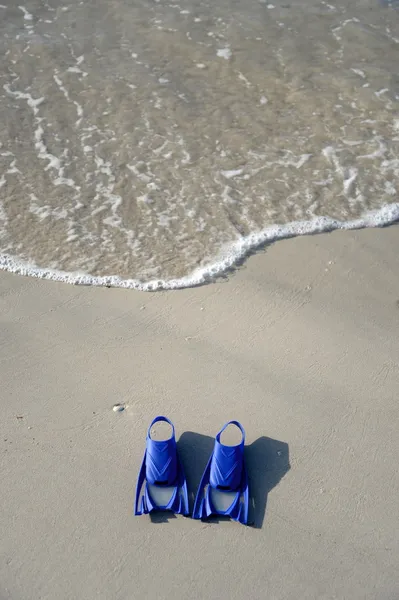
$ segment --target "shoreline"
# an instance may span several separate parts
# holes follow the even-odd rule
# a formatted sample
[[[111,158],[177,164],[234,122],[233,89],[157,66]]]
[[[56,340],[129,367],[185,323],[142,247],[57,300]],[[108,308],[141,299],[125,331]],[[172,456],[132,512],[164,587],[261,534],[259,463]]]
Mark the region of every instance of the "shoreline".
[[[235,272],[254,254],[277,242],[304,236],[332,233],[336,231],[344,231],[359,230],[371,228],[385,228],[397,224],[399,220],[399,203],[391,203],[382,206],[380,209],[369,211],[359,218],[352,221],[340,221],[327,217],[317,217],[308,221],[296,221],[282,225],[277,224],[269,226],[257,232],[252,233],[226,245],[220,249],[219,254],[214,257],[214,261],[180,278],[165,279],[158,279],[147,281],[142,281],[138,279],[124,279],[116,275],[96,276],[84,273],[65,271],[39,267],[6,254],[0,254],[0,270],[22,276],[26,276],[76,285],[130,289],[149,292],[154,291],[194,288],[211,283],[217,283],[222,277]]]

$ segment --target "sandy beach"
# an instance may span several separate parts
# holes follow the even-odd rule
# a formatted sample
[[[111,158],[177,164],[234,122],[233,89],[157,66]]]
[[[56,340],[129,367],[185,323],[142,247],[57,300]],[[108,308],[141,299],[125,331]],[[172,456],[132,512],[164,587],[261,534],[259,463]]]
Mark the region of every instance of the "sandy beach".
[[[399,308],[399,228],[342,232],[282,241],[251,257],[239,270],[208,286],[173,292],[148,293],[125,290],[73,286],[0,273],[1,482],[0,541],[0,600],[243,599],[392,599],[398,597],[399,447],[399,353],[398,330]],[[247,456],[253,501],[251,528],[231,522],[205,523],[181,517],[160,518],[134,517],[132,510],[135,482],[142,457],[147,426],[156,414],[164,414],[174,421],[191,492],[195,490],[217,432],[228,419],[239,419],[247,430]],[[127,404],[124,412],[116,413],[111,409],[116,402]]]

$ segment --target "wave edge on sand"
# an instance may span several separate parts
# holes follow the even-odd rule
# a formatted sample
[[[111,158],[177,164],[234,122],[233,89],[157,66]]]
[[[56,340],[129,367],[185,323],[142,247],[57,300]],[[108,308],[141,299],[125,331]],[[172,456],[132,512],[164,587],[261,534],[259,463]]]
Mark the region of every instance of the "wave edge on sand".
[[[308,221],[296,221],[282,225],[271,225],[257,232],[253,232],[223,247],[213,262],[197,269],[185,276],[169,280],[157,279],[146,282],[136,279],[124,279],[116,275],[102,276],[94,276],[86,273],[74,272],[65,272],[60,270],[39,267],[7,254],[0,254],[0,269],[19,275],[62,282],[74,285],[135,289],[141,291],[157,291],[190,288],[206,284],[238,266],[241,262],[258,249],[265,245],[284,239],[305,235],[331,232],[337,230],[348,230],[388,226],[399,220],[399,202],[385,205],[377,210],[367,212],[358,219],[345,222],[326,217],[318,217]]]

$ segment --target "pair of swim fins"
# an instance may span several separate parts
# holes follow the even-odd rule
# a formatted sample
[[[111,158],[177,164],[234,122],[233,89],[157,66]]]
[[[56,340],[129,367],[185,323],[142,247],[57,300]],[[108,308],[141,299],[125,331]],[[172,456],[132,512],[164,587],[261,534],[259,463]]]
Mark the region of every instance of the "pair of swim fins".
[[[238,421],[229,421],[216,435],[214,448],[200,482],[195,501],[192,517],[196,519],[203,519],[215,515],[227,516],[243,524],[247,524],[249,499],[248,481],[244,458],[245,431]],[[174,427],[171,421],[165,417],[159,415],[151,422],[147,435],[145,452],[137,482],[135,504],[135,515],[147,514],[157,510],[168,510],[178,514],[189,515],[189,507],[187,485],[183,467],[178,455]],[[229,425],[235,425],[241,431],[242,439],[238,445],[228,446],[221,443],[220,436]],[[151,429],[154,424],[161,421],[168,423],[173,430],[170,439],[158,441],[151,438]],[[166,488],[172,490],[165,502],[155,499]],[[217,496],[223,493],[229,502],[222,507],[218,507]]]

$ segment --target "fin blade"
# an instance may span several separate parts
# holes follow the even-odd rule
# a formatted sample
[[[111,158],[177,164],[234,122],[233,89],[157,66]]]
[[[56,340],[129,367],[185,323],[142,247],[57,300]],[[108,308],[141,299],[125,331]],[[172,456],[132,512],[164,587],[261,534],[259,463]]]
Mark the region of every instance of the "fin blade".
[[[205,491],[205,487],[209,484],[210,469],[213,453],[212,453],[209,459],[206,467],[203,474],[198,488],[195,500],[192,518],[197,519],[203,519],[206,515],[206,507],[205,503],[207,494]]]
[[[244,468],[243,470],[241,488],[242,486],[242,492],[240,496],[240,504],[239,508],[238,521],[246,526],[248,522],[249,502],[249,490],[247,473],[244,464]]]
[[[145,483],[145,474],[146,456],[147,452],[145,451],[141,466],[140,468],[136,486],[135,502],[135,506],[134,515],[140,515],[144,514],[144,501],[146,490],[143,491],[143,487]]]
[[[195,519],[202,519],[207,517],[208,516],[206,512],[205,505],[205,498],[202,498],[198,503],[194,512],[193,513],[192,517]]]
[[[179,490],[179,495],[181,503],[180,504],[181,509],[179,512],[185,516],[189,515],[189,506],[188,495],[187,484],[185,479],[185,477],[182,485]],[[184,478],[184,474],[183,472],[183,476]]]

